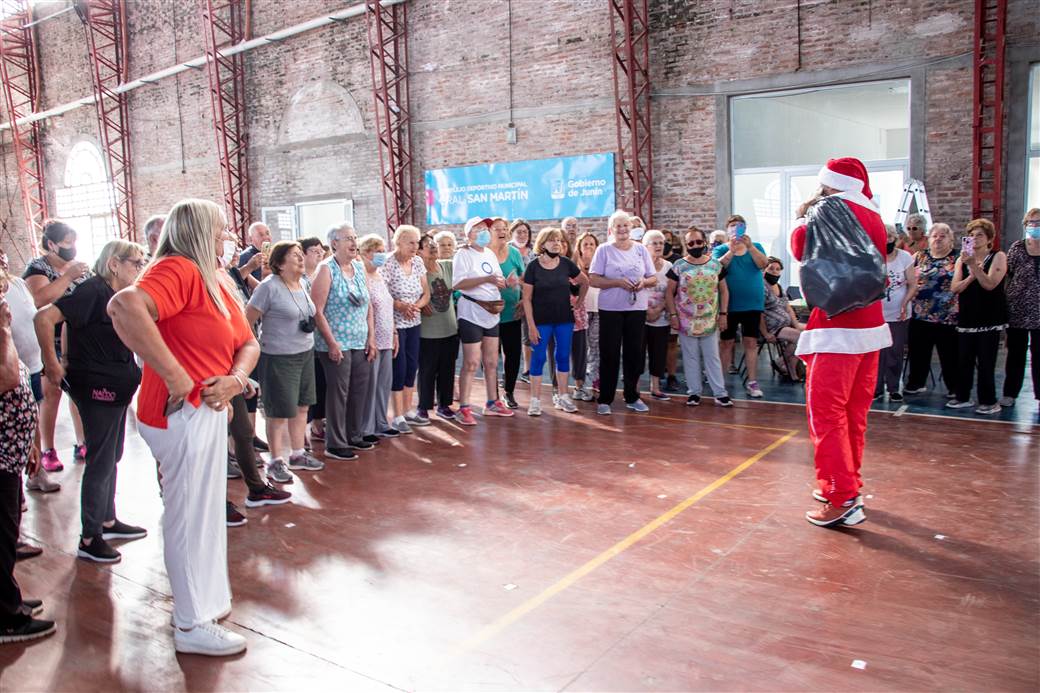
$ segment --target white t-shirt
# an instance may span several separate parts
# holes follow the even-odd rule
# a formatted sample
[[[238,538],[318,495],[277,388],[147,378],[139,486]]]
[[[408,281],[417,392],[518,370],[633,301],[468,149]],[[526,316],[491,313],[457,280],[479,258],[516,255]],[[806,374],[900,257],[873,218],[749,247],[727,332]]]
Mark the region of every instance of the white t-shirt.
[[[35,303],[29,290],[23,279],[9,275],[10,287],[6,295],[6,299],[10,307],[12,317],[11,326],[13,339],[18,357],[26,366],[30,372],[34,374],[42,370],[43,366],[40,347],[36,336],[33,319],[36,313]]]
[[[914,262],[913,257],[906,251],[898,249],[895,259],[887,261],[888,285],[882,303],[884,318],[886,322],[899,322],[901,307],[908,291],[906,279],[906,271]],[[911,312],[909,304],[906,319],[911,317]]]
[[[653,287],[649,289],[648,308],[660,306],[665,307],[665,297],[668,281],[666,274],[672,268],[672,263],[664,259],[661,269],[656,274],[657,280],[657,284]],[[654,321],[647,321],[647,325],[660,327],[670,325],[670,319],[666,310],[662,310],[660,316]]]
[[[494,275],[503,276],[497,257],[494,252],[487,248],[478,251],[470,247],[464,247],[457,252],[453,260],[453,290],[463,281],[469,279]],[[499,315],[490,313],[474,302],[467,299],[467,295],[483,301],[494,301],[502,299],[497,287],[492,283],[482,283],[476,287],[464,290],[459,300],[457,308],[458,319],[465,320],[487,329],[493,328],[499,321]]]
[[[599,288],[588,286],[585,297],[585,308],[588,313],[598,313],[598,301],[600,289]]]

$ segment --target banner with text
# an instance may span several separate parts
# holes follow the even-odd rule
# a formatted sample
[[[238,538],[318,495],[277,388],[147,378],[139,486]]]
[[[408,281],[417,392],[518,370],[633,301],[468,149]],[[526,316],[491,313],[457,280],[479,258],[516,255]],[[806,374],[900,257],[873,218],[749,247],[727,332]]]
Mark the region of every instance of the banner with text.
[[[614,153],[603,153],[557,158],[477,165],[425,171],[427,224],[461,224],[473,216],[536,219],[558,219],[569,216],[580,218],[609,216],[615,209]]]

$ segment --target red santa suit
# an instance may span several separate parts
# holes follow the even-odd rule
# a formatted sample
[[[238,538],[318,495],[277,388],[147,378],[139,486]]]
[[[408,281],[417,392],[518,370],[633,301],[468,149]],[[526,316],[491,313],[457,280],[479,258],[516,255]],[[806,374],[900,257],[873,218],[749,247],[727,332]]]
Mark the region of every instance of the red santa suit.
[[[860,472],[864,451],[868,412],[872,401],[877,376],[879,351],[893,343],[883,315],[881,303],[877,301],[866,307],[846,312],[829,319],[820,308],[814,308],[795,352],[806,364],[806,403],[809,433],[815,448],[815,467],[819,490],[833,506],[839,506],[857,497],[862,484]],[[886,254],[886,229],[872,198],[866,169],[859,160],[851,158],[829,160],[819,173],[820,184],[842,191],[836,196],[842,199],[872,240],[883,258]],[[793,256],[800,261],[803,256],[807,227],[803,224],[795,229],[790,240]]]

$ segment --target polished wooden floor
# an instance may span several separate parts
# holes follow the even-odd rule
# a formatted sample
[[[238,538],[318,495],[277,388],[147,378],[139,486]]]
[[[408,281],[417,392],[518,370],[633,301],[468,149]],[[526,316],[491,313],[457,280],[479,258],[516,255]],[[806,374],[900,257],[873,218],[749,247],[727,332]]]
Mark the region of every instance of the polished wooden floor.
[[[79,467],[72,465],[68,426],[62,425],[63,491],[45,496],[30,494],[23,534],[46,548],[43,556],[17,565],[25,595],[42,598],[59,631],[45,641],[0,647],[0,690],[482,690],[664,691],[683,690],[1038,690],[1040,436],[1035,426],[872,413],[866,467],[868,523],[839,532],[812,527],[802,518],[811,501],[811,452],[800,407],[740,401],[735,409],[686,408],[679,399],[651,404],[651,415],[595,416],[584,402],[577,416],[549,410],[541,419],[484,420],[473,430],[439,422],[350,462],[331,462],[324,472],[297,477],[292,505],[246,511],[250,523],[228,531],[234,610],[226,624],[248,638],[248,653],[227,660],[175,655],[169,624],[171,601],[161,556],[160,515],[154,464],[133,430],[120,469],[118,515],[153,531],[148,538],[122,545],[123,562],[109,567],[77,561]],[[228,481],[231,499],[242,500],[242,482]]]

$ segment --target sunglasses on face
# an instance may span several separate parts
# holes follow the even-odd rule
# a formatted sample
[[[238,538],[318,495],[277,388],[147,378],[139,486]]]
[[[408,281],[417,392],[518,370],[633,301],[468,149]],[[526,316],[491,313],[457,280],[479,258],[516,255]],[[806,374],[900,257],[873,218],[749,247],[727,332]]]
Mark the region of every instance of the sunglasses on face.
[[[920,227],[916,226],[908,226],[907,229],[911,231],[920,230]]]
[[[693,241],[688,243],[688,246],[693,247],[701,247],[705,246],[705,242],[703,241]]]

